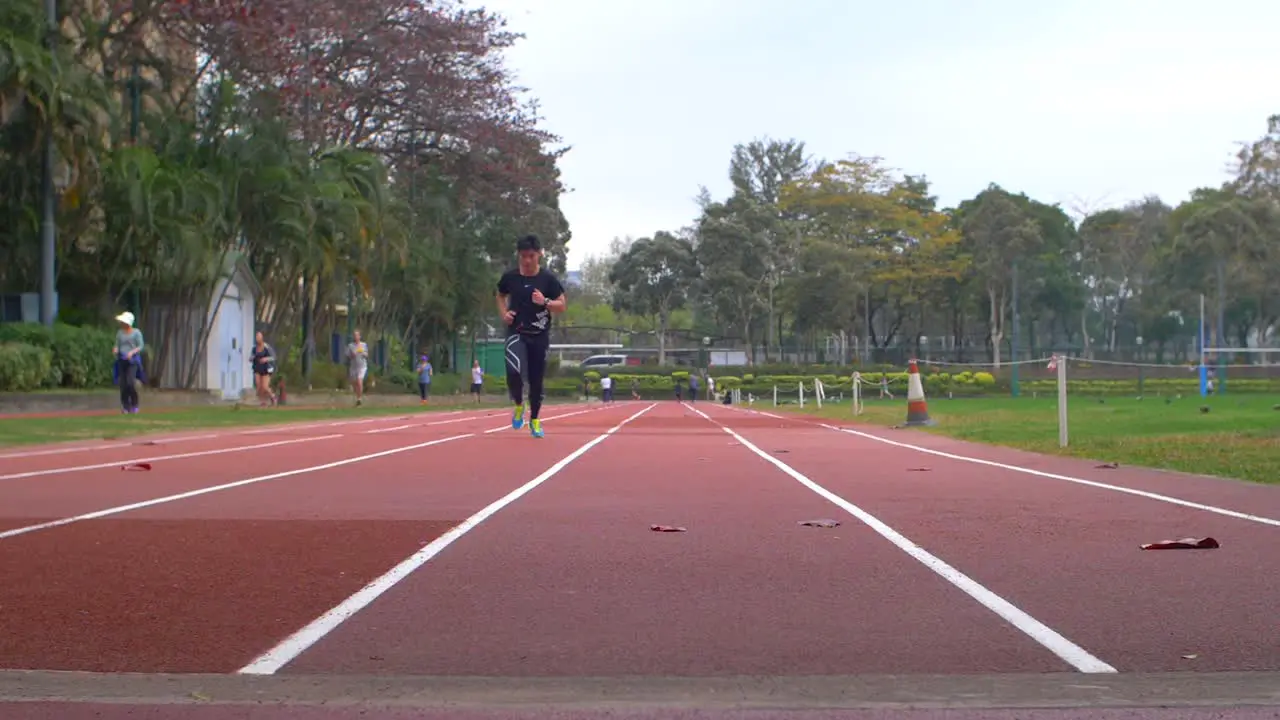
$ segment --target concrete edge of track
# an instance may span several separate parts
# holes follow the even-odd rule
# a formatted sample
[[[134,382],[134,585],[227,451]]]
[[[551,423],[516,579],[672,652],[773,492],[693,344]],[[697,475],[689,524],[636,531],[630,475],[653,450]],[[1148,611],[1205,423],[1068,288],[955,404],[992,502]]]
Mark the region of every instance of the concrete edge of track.
[[[1280,672],[1122,674],[1086,678],[1077,673],[1032,674],[748,677],[630,677],[608,678],[404,677],[277,675],[272,676],[107,674],[0,670],[0,702],[63,702],[157,704],[220,704],[363,705],[372,707],[556,709],[655,708],[739,709],[1104,708],[1280,706]]]

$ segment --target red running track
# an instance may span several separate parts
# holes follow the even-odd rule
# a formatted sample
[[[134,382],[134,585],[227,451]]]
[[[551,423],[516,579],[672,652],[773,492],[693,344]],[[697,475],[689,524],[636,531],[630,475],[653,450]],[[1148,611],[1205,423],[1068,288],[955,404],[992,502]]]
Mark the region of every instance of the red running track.
[[[309,629],[272,659],[282,674],[493,676],[760,676],[1070,672],[1083,656],[1125,672],[1280,670],[1276,526],[1099,488],[933,455],[801,421],[712,406],[665,403],[652,408],[578,456],[575,452],[647,405],[549,409],[545,440],[505,429],[505,415],[434,426],[394,419],[343,427],[281,431],[281,440],[340,433],[340,438],[158,461],[150,474],[101,469],[0,480],[0,530],[281,473],[292,474],[0,539],[0,574],[23,579],[0,588],[0,667],[121,672],[233,672],[303,628]],[[1154,492],[1269,517],[1280,517],[1276,489],[1144,470],[1093,470],[1091,465],[886,430],[876,438]],[[761,454],[877,519],[967,577],[967,591],[908,553]],[[345,621],[307,625],[410,556],[428,557],[399,578],[377,584]],[[146,447],[110,450],[110,462],[147,454],[203,452],[278,439],[267,434],[224,438],[176,450]],[[443,547],[434,539],[549,469],[556,471]],[[1211,534],[1224,542],[1218,551],[1142,552],[1142,541]],[[23,472],[87,464],[80,454],[27,457]],[[839,529],[799,527],[799,520],[839,518]],[[1022,630],[987,606],[1000,600],[1010,605]],[[686,525],[688,533],[652,533],[650,523]]]

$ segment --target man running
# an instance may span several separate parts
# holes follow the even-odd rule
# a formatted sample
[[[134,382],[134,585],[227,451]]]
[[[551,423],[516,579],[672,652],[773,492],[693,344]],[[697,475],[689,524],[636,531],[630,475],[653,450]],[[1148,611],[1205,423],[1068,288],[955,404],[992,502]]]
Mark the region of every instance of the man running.
[[[517,241],[518,267],[503,274],[498,283],[496,300],[498,309],[508,330],[505,346],[508,391],[515,405],[511,426],[518,430],[524,423],[524,387],[527,381],[531,435],[540,439],[544,435],[539,416],[543,398],[543,386],[550,335],[551,313],[564,313],[566,306],[563,287],[558,279],[539,265],[543,253],[539,239],[533,235],[528,235]]]

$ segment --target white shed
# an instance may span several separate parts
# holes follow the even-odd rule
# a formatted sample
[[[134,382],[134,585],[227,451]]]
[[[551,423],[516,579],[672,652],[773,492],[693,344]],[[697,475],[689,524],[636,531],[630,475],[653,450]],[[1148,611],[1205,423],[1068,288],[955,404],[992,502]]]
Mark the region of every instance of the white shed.
[[[204,315],[208,330],[207,341],[200,358],[195,360],[191,389],[206,390],[226,400],[238,400],[253,387],[250,350],[255,333],[256,301],[262,289],[241,257],[228,258],[222,275],[206,305],[201,308],[188,307],[178,308],[158,302],[148,309],[144,332],[151,331],[170,340],[172,346],[157,353],[155,360],[162,365],[158,373],[161,387],[181,388],[186,386],[199,341],[200,314]],[[154,336],[148,333],[148,343]]]
[[[199,387],[221,393],[222,399],[237,400],[254,386],[251,365],[251,350],[255,334],[256,301],[260,288],[245,263],[239,260],[228,267],[229,271],[213,294],[208,311],[210,331],[205,354],[205,382]]]

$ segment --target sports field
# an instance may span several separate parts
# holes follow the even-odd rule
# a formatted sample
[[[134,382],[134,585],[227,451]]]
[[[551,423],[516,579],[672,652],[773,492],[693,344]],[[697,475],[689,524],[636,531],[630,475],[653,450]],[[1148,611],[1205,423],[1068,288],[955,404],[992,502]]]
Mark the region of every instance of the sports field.
[[[551,406],[544,440],[512,428],[508,409],[378,415],[10,449],[0,454],[0,575],[16,580],[0,585],[0,718],[16,720],[163,718],[298,720],[354,720],[358,717],[496,720],[873,718],[952,719],[1260,717],[1239,706],[1273,704],[1280,662],[1274,631],[1280,495],[1274,487],[1042,455],[921,433],[778,412],[669,401]],[[993,418],[1052,436],[1052,404],[1002,406],[997,400],[967,432],[991,433]],[[1208,535],[1221,549],[1146,553],[1143,543]],[[943,428],[973,407],[933,402]],[[896,402],[868,412],[891,423]],[[1110,428],[1123,428],[1126,404],[1119,404]],[[1081,423],[1103,411],[1079,408]]]
[[[958,439],[1119,463],[1237,478],[1264,483],[1280,483],[1280,396],[1244,395],[1233,396],[1138,399],[1078,397],[1068,398],[1069,446],[1065,451],[1058,446],[1057,405],[1056,398],[997,398],[929,399],[929,412],[936,425],[922,430]],[[863,422],[881,426],[899,425],[905,421],[906,401],[900,398],[893,400],[866,399],[863,414],[854,419],[850,402],[828,402],[821,410],[809,402],[803,412],[831,420]],[[781,405],[776,410],[801,412],[797,404]],[[776,409],[758,404],[762,410]]]

